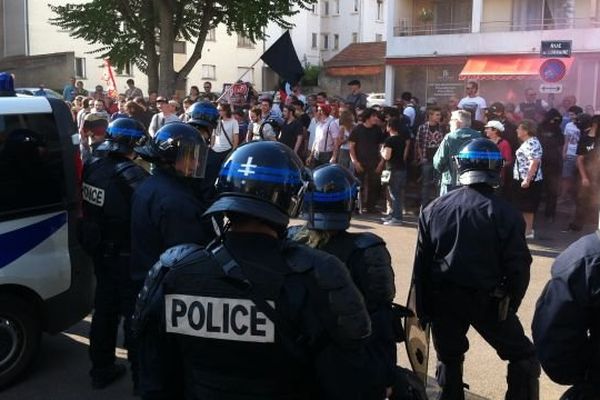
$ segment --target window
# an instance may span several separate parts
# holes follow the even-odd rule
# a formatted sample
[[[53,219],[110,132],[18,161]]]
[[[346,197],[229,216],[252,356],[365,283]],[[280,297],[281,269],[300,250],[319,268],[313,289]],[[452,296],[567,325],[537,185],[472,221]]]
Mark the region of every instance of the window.
[[[132,63],[130,62],[128,62],[124,67],[116,69],[116,74],[118,75],[127,76],[131,76],[132,74]]]
[[[357,43],[358,41],[358,34],[357,32],[353,32],[352,35],[352,43]]]
[[[323,15],[328,16],[329,14],[329,1],[323,1]]]
[[[382,21],[383,19],[383,0],[377,0],[377,21]]]
[[[353,3],[353,12],[355,12],[355,13],[359,11],[359,1],[361,0],[354,0]]]
[[[318,48],[317,35],[317,33],[312,33],[312,46],[310,46],[314,49]]]
[[[378,42],[384,41],[383,40],[383,35],[381,34],[376,34],[375,37],[375,41]]]
[[[78,78],[86,78],[86,59],[77,57],[75,59],[75,76]]]
[[[242,34],[238,33],[237,47],[240,48],[249,48],[253,49],[254,47],[254,43],[250,39],[246,37]]]
[[[173,44],[173,52],[176,54],[186,54],[186,42],[184,41],[175,41]]]
[[[0,115],[0,137],[5,138],[0,143],[0,219],[16,212],[55,205],[64,207],[63,203],[66,197],[66,193],[62,147],[55,119],[52,113]]]
[[[216,30],[214,27],[207,32],[207,35],[205,40],[208,41],[215,42],[216,40]]]
[[[216,79],[216,65],[202,64],[202,75],[201,79],[205,79],[214,80]]]
[[[322,34],[322,42],[323,44],[322,49],[325,50],[329,49],[329,39],[328,34]]]
[[[334,40],[333,47],[335,50],[339,49],[339,34],[334,34]]]
[[[334,0],[334,14],[339,15],[340,13],[340,1],[338,0]]]
[[[254,68],[245,67],[241,67],[237,66],[238,74],[238,79],[240,79],[245,82],[254,83]]]

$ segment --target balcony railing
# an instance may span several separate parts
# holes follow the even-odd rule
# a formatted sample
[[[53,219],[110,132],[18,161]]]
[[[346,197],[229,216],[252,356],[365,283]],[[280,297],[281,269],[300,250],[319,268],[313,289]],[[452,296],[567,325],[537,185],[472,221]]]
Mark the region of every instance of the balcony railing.
[[[548,19],[528,20],[524,22],[508,21],[483,21],[480,26],[481,32],[496,32],[519,31],[551,30],[564,29],[576,29],[595,28],[600,27],[600,21],[593,17],[587,17],[583,18],[558,18]]]
[[[600,27],[600,20],[594,17],[587,17],[585,18],[570,18],[538,20],[528,20],[525,22],[519,22],[502,20],[498,21],[481,21],[480,32],[499,32],[522,31],[548,30],[567,29],[575,29],[596,28]],[[471,24],[460,23],[446,24],[411,24],[407,21],[403,20],[400,24],[394,27],[394,36],[411,36],[452,34],[467,33],[471,32]]]
[[[428,35],[451,34],[466,33],[471,32],[471,23],[458,23],[436,24],[410,24],[403,20],[400,25],[394,27],[394,36],[411,36]]]

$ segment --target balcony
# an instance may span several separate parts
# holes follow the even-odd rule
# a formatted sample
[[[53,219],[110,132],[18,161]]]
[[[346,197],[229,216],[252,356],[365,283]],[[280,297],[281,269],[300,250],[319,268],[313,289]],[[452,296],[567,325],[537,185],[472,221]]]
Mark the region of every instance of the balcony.
[[[572,29],[581,29],[596,28],[600,27],[600,21],[594,17],[585,17],[581,18],[561,18],[529,20],[524,23],[520,22],[507,20],[489,21],[482,21],[480,27],[480,32],[500,32],[523,31],[538,31],[549,30]]]
[[[434,24],[423,23],[417,24],[410,24],[408,20],[403,20],[398,26],[394,26],[394,30],[393,33],[395,37],[402,36],[413,36],[432,35],[451,34],[468,33],[472,31],[470,23],[456,23]]]

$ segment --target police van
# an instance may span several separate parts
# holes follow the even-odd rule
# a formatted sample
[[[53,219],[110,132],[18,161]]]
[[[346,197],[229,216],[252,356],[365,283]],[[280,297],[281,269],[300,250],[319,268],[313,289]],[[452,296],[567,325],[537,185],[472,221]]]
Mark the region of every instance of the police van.
[[[42,332],[57,333],[80,321],[91,310],[94,288],[94,279],[92,263],[80,246],[76,234],[80,209],[78,174],[81,169],[77,147],[72,136],[75,131],[70,111],[64,101],[45,97],[16,96],[13,89],[12,76],[0,72],[0,388],[7,385],[20,375],[32,361],[38,349]]]

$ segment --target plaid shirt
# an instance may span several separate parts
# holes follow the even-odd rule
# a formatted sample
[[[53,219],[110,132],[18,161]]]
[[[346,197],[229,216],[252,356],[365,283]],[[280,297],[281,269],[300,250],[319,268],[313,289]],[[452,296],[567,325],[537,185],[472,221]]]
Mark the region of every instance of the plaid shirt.
[[[446,129],[440,124],[434,127],[430,126],[429,122],[426,122],[420,126],[419,126],[416,137],[415,149],[417,160],[428,160],[427,153],[428,153],[427,149],[430,149],[430,153],[433,149],[437,149],[442,141],[446,133]]]

